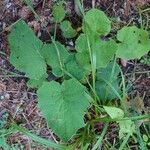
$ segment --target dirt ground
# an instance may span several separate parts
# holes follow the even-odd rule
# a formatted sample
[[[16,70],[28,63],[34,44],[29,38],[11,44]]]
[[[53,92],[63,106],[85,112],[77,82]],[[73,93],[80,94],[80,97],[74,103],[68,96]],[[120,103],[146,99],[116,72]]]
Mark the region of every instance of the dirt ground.
[[[47,125],[36,105],[37,103],[36,95],[35,91],[27,88],[26,83],[27,79],[12,66],[9,62],[9,48],[7,40],[7,36],[11,30],[11,25],[21,18],[25,20],[33,29],[38,36],[44,41],[49,41],[49,38],[45,31],[42,27],[42,24],[46,25],[49,31],[53,30],[54,26],[51,23],[51,16],[52,18],[51,9],[53,4],[56,0],[32,0],[35,9],[38,14],[42,20],[41,21],[42,23],[37,22],[34,16],[27,7],[21,0],[0,0],[0,118],[1,120],[4,114],[8,113],[7,126],[13,121],[27,128],[31,131],[42,137],[53,140],[58,143],[58,140],[51,130],[47,128]],[[150,6],[150,0],[84,0],[85,8],[87,10],[93,7],[96,7],[104,11],[109,17],[114,18],[113,27],[113,32],[115,33],[117,29],[118,29],[124,25],[131,25],[135,24],[140,27],[141,21],[139,10],[144,10]],[[145,108],[149,110],[150,104],[150,72],[148,73],[146,72],[150,71],[150,66],[142,64],[138,61],[134,61],[132,62],[127,62],[126,67],[123,67],[124,73],[127,80],[131,86],[129,94],[129,98],[138,96],[143,98]],[[20,149],[31,150],[29,149],[41,150],[45,148],[34,144],[29,138],[22,135],[18,133],[18,134],[13,135],[8,139],[9,145],[17,145]],[[81,24],[81,18],[77,15],[73,1],[74,0],[66,0],[65,3],[68,18],[72,21],[75,27],[79,27]],[[147,30],[150,30],[150,11],[142,14],[142,18],[147,26]],[[70,40],[65,44],[69,47]],[[150,55],[145,56],[150,58]]]

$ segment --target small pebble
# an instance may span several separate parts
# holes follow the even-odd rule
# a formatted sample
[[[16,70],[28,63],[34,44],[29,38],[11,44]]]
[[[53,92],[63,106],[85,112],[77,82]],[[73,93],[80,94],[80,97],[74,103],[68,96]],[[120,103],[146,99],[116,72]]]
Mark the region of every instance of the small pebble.
[[[10,97],[10,96],[7,92],[4,97],[6,98],[4,99],[9,99]]]
[[[0,100],[4,100],[5,98],[5,96],[4,95],[0,95]]]

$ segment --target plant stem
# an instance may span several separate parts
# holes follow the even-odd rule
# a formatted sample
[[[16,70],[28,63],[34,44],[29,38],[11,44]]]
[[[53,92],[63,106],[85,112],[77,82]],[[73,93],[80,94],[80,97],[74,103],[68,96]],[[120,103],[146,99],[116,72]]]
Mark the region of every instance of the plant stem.
[[[64,77],[64,68],[63,64],[61,60],[61,56],[59,50],[55,41],[51,35],[52,44],[53,43],[54,44],[56,52],[57,52],[58,59],[60,64],[60,67],[62,71]]]
[[[126,101],[126,93],[125,80],[122,70],[119,68],[121,73],[122,82],[123,88],[122,87],[123,91],[123,97],[121,101],[121,105],[125,113],[125,115],[129,116],[128,115],[128,112],[125,101]]]
[[[54,36],[54,40],[56,40],[57,27],[57,23],[55,23]]]
[[[4,54],[4,52],[0,51],[0,55],[2,55],[7,56],[5,52]]]
[[[2,68],[0,68],[1,71],[7,73],[11,74],[9,75],[4,74],[3,77],[19,77],[28,78],[24,75],[21,75],[7,70]],[[2,77],[1,75],[0,77]]]
[[[141,10],[141,13],[143,13],[147,11],[150,11],[150,8],[145,8],[147,9]]]
[[[122,97],[121,96],[118,92],[119,91],[115,91],[117,90],[112,86],[112,84],[103,78],[101,78],[112,90],[114,93],[118,98],[119,99],[122,101]]]
[[[116,63],[116,58],[117,60],[116,56],[113,63],[113,66],[111,72],[110,79],[109,77],[108,82],[110,82],[110,85],[112,83],[112,79],[115,71]],[[105,95],[105,99],[107,99],[108,94],[108,90],[106,90]],[[107,83],[105,87],[106,89],[107,85]]]
[[[114,122],[119,121],[132,120],[133,121],[145,119],[149,119],[150,117],[149,113],[148,115],[143,115],[132,117],[124,118],[120,119],[116,118],[118,119],[112,119],[107,117],[103,118],[97,118],[88,122],[88,123],[92,124],[90,123],[104,122]]]
[[[128,141],[129,137],[130,137],[130,133],[128,133],[121,145],[118,150],[122,150],[125,146]]]
[[[89,86],[91,90],[97,99],[98,101],[99,98],[96,92],[93,88],[88,79],[86,78],[87,83]]]
[[[87,33],[86,36],[88,48],[90,59],[91,64],[92,76],[92,90],[94,94],[94,104],[97,105],[97,99],[95,86],[96,78],[96,56],[94,52],[92,52],[90,43],[89,38]],[[85,19],[85,14],[84,9],[80,1],[81,0],[75,0],[75,4],[78,8],[82,14],[83,16],[83,20],[85,23],[84,17]],[[97,108],[95,108],[96,114],[98,114]],[[86,34],[86,31],[85,32]]]
[[[32,6],[31,6],[29,1],[28,0],[24,0],[24,1],[28,6],[38,21],[42,20],[41,19],[38,14],[37,14]]]
[[[92,76],[93,86],[94,92],[95,90],[95,84],[96,76],[95,78],[96,72],[96,57],[93,53],[92,55],[92,52],[90,44],[88,35],[86,33],[87,37],[86,35],[87,39],[87,41],[90,58],[91,64]]]

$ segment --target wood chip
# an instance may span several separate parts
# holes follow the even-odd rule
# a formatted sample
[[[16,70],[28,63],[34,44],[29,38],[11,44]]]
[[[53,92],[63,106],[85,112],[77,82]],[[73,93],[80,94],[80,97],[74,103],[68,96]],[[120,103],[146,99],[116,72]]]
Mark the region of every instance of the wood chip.
[[[6,86],[2,83],[0,83],[0,93],[6,91]]]

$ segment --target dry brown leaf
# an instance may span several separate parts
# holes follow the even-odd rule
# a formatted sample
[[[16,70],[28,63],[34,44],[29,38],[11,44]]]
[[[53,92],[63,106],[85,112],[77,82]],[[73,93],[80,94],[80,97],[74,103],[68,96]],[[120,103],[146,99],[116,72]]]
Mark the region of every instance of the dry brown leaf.
[[[127,61],[123,59],[121,59],[120,62],[123,67],[126,67],[127,65]]]
[[[32,21],[27,24],[32,28],[33,28],[34,32],[37,33],[40,29],[40,23],[36,21]]]
[[[144,109],[144,103],[141,97],[138,95],[135,99],[135,106],[136,110],[138,113],[142,113],[142,112]]]

